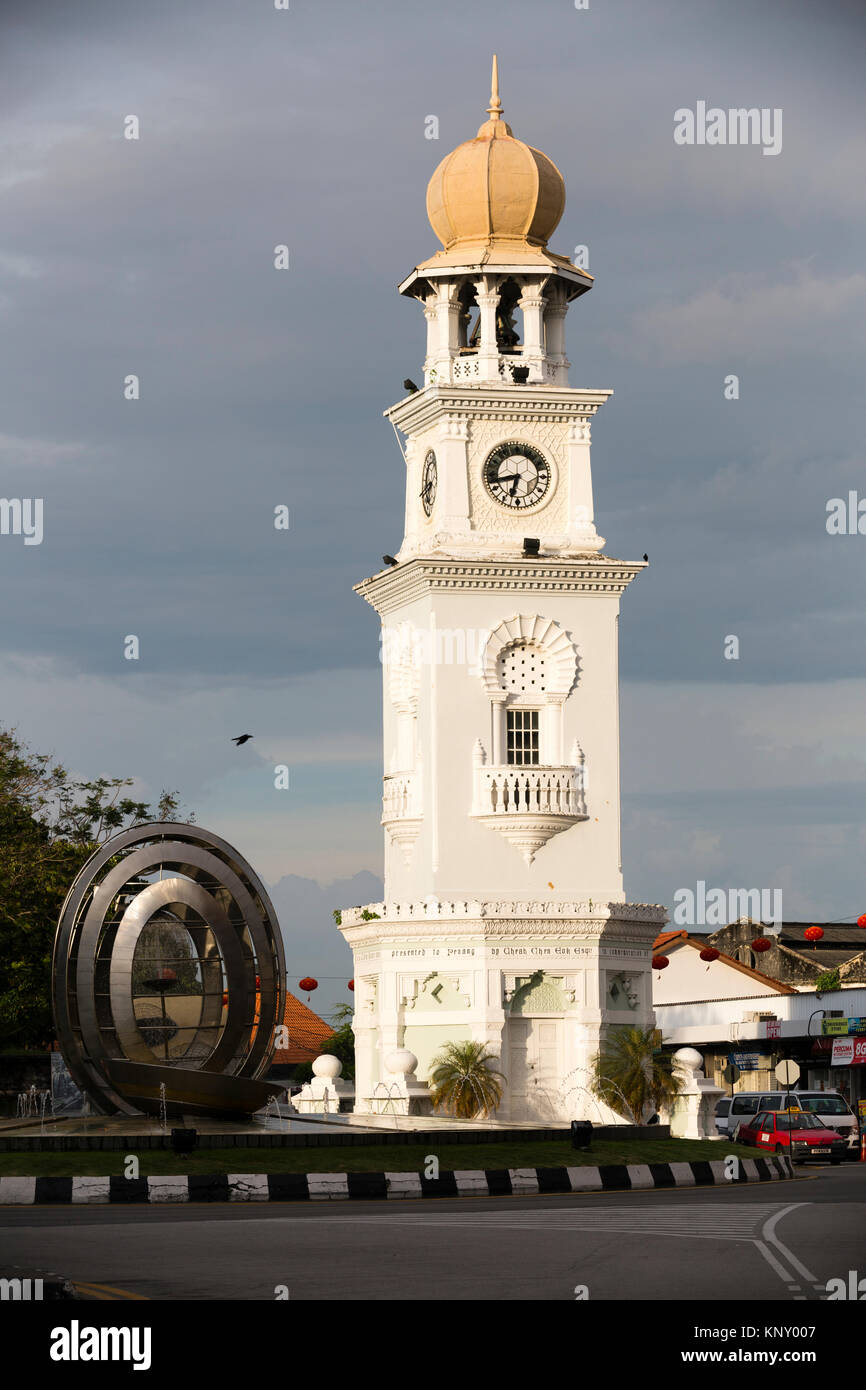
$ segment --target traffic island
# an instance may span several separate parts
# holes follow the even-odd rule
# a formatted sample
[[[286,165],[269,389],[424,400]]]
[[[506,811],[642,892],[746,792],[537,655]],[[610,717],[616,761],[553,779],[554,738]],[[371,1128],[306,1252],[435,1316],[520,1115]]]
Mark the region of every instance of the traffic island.
[[[786,1157],[740,1158],[732,1156],[727,1159],[618,1164],[438,1171],[434,1177],[429,1163],[426,1171],[337,1172],[157,1175],[135,1179],[117,1176],[29,1177],[0,1177],[0,1205],[70,1204],[81,1205],[122,1203],[155,1204],[198,1202],[377,1200],[447,1197],[496,1197],[717,1186],[784,1180],[794,1176],[790,1161]]]

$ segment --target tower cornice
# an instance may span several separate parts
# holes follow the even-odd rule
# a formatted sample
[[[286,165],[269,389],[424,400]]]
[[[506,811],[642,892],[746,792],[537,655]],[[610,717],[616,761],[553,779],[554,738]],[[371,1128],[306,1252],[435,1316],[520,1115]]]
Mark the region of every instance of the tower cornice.
[[[465,590],[520,594],[537,593],[578,593],[603,597],[622,594],[637,574],[647,567],[646,561],[628,562],[601,555],[576,559],[527,561],[523,559],[446,560],[418,557],[382,571],[362,581],[353,588],[383,616],[429,593]]]
[[[546,279],[560,280],[569,303],[593,287],[594,278],[590,273],[575,266],[566,258],[538,248],[531,257],[506,259],[492,265],[486,257],[486,247],[477,247],[478,259],[469,259],[464,253],[440,251],[429,260],[414,268],[398,286],[398,293],[411,298],[424,299],[437,282],[464,276],[480,277],[494,273],[504,279],[511,275],[524,276],[532,272],[544,271]]]
[[[416,433],[444,415],[451,415],[473,419],[481,418],[511,420],[518,414],[521,420],[545,422],[557,420],[590,420],[614,393],[609,389],[598,390],[540,385],[492,385],[487,386],[457,385],[429,386],[405,398],[384,412],[385,417],[407,434]]]

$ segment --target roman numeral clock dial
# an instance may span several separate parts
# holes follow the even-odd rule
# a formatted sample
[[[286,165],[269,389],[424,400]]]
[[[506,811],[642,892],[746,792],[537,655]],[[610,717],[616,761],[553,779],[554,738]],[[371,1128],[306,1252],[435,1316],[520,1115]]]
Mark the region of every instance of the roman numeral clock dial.
[[[524,442],[508,441],[497,446],[489,455],[484,465],[483,476],[487,491],[496,502],[510,509],[523,511],[538,505],[549,491],[552,469],[540,450]]]
[[[421,499],[424,512],[427,517],[431,516],[435,500],[437,484],[437,465],[434,450],[428,450],[423,465]]]

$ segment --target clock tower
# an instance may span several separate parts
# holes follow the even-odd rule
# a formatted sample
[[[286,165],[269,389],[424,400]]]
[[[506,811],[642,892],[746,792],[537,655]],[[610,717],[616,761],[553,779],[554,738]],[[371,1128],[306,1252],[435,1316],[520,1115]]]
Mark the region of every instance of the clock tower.
[[[610,558],[595,527],[590,461],[591,423],[612,392],[569,386],[565,315],[594,282],[587,272],[547,247],[566,204],[563,178],[548,156],[517,139],[503,118],[495,57],[490,105],[477,135],[443,158],[427,186],[427,216],[443,248],[414,268],[398,288],[422,305],[427,328],[423,384],[385,413],[405,441],[405,534],[393,565],[356,586],[380,616],[384,695],[384,779],[385,901],[342,912],[341,929],[355,956],[356,1111],[379,1110],[395,1079],[387,1060],[400,1048],[415,1054],[422,1083],[443,1044],[470,1040],[484,1042],[506,1080],[499,1119],[614,1118],[588,1094],[591,1066],[607,1027],[652,1023],[650,947],[665,918],[663,908],[625,902],[620,857],[618,690],[619,597],[646,564]]]

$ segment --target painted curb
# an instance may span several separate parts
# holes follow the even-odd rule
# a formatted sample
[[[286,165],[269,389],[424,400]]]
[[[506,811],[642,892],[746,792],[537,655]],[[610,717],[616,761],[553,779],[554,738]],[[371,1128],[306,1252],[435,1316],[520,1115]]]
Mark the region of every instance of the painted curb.
[[[436,1180],[415,1172],[240,1174],[172,1176],[167,1175],[135,1179],[119,1177],[0,1177],[0,1205],[68,1204],[87,1205],[117,1203],[170,1204],[188,1202],[392,1200],[466,1196],[489,1196],[493,1197],[634,1190],[645,1191],[678,1187],[719,1186],[789,1179],[794,1176],[789,1159],[771,1156],[740,1160],[737,1179],[726,1178],[724,1161],[706,1161],[571,1167],[443,1171]]]

